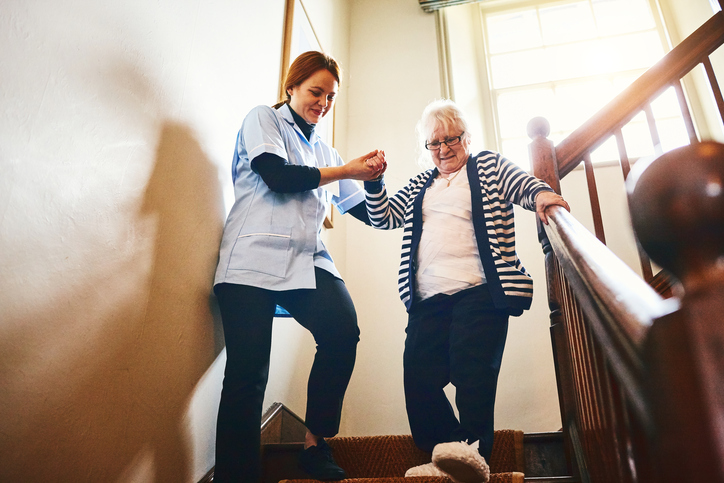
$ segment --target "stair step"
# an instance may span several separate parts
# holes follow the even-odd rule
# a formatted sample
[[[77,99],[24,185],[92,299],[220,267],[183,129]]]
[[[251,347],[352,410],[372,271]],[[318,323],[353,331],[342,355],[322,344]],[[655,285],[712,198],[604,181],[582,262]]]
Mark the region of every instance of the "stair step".
[[[525,433],[523,440],[523,447],[525,463],[525,473],[527,477],[566,477],[563,475],[571,475],[565,456],[565,451],[562,432],[559,431],[555,432],[533,433]],[[564,480],[550,480],[553,481],[566,481]],[[545,481],[543,480],[530,480],[533,481]]]
[[[334,452],[336,461],[346,470],[351,479],[385,478],[403,478],[407,469],[430,462],[430,454],[418,449],[409,435],[394,435],[390,436],[340,437],[326,439]],[[491,471],[495,476],[490,480],[494,483],[523,483],[523,432],[508,430],[497,430],[495,434],[495,441],[490,461]],[[268,483],[275,483],[281,479],[296,480],[300,483],[307,478],[296,466],[297,456],[303,447],[302,443],[275,443],[263,445],[263,482]]]
[[[556,432],[524,434],[520,431],[500,430],[495,433],[496,442],[490,462],[492,472],[491,483],[520,483],[524,482],[553,483],[580,483],[579,479],[567,475],[571,475],[566,461],[562,433]],[[402,475],[410,467],[429,462],[430,454],[420,451],[414,444],[410,435],[400,436],[379,436],[331,438],[327,440],[334,450],[336,459],[352,478],[346,480],[352,483],[410,483]],[[262,427],[262,441],[263,483],[277,483],[283,480],[289,480],[295,483],[309,483],[308,476],[297,468],[297,455],[303,448],[303,436],[306,431],[302,420],[282,404],[276,403],[264,415]],[[442,481],[439,477],[425,477],[424,481],[416,481],[416,483],[438,483]]]
[[[560,476],[538,477],[530,477],[526,476],[524,480],[525,482],[536,483],[581,483],[581,480],[579,478],[571,476]]]

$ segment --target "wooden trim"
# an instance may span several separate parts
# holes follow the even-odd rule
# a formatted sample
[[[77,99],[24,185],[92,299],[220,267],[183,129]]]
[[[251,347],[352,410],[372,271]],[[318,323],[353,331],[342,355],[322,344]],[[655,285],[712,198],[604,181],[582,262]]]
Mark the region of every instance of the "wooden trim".
[[[290,64],[291,47],[293,34],[293,30],[294,8],[295,0],[285,0],[285,12],[284,16],[281,59],[278,102],[280,102],[286,98],[286,94],[284,88],[284,84],[286,77],[287,70]]]

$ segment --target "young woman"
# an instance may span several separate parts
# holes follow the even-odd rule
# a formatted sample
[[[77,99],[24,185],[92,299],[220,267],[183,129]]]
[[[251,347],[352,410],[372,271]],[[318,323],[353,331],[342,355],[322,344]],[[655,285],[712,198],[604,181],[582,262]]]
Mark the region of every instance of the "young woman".
[[[227,218],[222,239],[214,289],[220,306],[227,351],[227,359],[217,425],[215,482],[258,482],[260,478],[260,430],[262,406],[268,376],[273,317],[278,304],[314,335],[317,351],[309,378],[306,417],[307,432],[305,447],[299,458],[300,467],[316,479],[337,480],[345,478],[345,473],[335,462],[323,437],[332,437],[338,432],[343,398],[353,369],[359,335],[356,314],[350,295],[320,237],[327,202],[333,202],[341,213],[350,212],[367,223],[363,189],[354,180],[371,180],[380,177],[386,167],[383,153],[374,151],[345,164],[336,151],[321,140],[314,131],[316,124],[332,109],[340,83],[340,68],[333,58],[318,52],[306,52],[298,57],[290,67],[285,84],[286,99],[273,107],[257,106],[247,115],[238,134],[232,169],[236,200]]]

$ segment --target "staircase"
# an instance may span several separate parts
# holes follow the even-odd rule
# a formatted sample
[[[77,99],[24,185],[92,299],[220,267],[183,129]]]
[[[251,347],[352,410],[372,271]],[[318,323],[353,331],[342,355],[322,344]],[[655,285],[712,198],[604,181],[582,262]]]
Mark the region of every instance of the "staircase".
[[[333,449],[335,458],[348,474],[347,483],[450,483],[444,477],[428,477],[404,478],[405,471],[411,467],[430,462],[430,454],[417,449],[410,435],[393,435],[389,436],[339,437],[326,439]],[[578,482],[569,475],[563,450],[563,441],[561,432],[524,435],[522,431],[500,430],[495,432],[493,450],[489,463],[491,470],[490,483],[559,482]],[[302,420],[282,404],[276,402],[264,415],[262,427],[262,441],[263,483],[313,483],[306,474],[297,468],[297,455],[303,448],[304,426]]]

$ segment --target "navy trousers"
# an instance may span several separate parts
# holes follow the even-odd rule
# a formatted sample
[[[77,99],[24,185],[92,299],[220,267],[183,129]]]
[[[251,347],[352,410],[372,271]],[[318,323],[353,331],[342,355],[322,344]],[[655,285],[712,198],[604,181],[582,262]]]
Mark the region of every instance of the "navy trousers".
[[[219,304],[226,342],[227,358],[217,424],[215,482],[256,483],[261,479],[260,448],[260,430],[263,400],[268,378],[272,333],[272,323],[277,303],[282,306],[303,326],[311,332],[318,346],[308,382],[306,426],[315,435],[329,437],[337,434],[340,422],[342,403],[354,366],[359,335],[356,312],[344,282],[321,269],[315,269],[317,289],[304,289],[288,291],[271,291],[254,287],[224,283],[214,287]]]
[[[430,453],[437,443],[455,441],[479,442],[479,453],[489,461],[492,449],[494,426],[494,410],[497,382],[508,330],[508,314],[494,307],[487,285],[481,285],[450,295],[437,295],[413,305],[409,313],[404,356],[404,384],[407,412],[413,438],[418,447]],[[449,382],[456,387],[456,404],[460,419],[458,420],[443,390]]]

